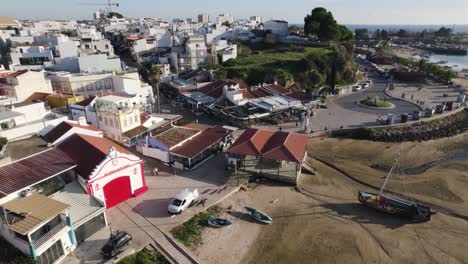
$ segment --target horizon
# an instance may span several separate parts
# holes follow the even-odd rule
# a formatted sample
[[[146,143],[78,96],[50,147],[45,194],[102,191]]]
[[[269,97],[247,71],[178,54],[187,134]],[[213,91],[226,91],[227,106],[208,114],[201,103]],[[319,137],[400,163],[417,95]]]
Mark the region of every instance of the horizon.
[[[456,0],[450,0],[442,3],[436,0],[427,0],[423,5],[402,0],[395,0],[390,3],[382,1],[358,0],[352,2],[344,0],[296,0],[288,2],[280,2],[272,5],[266,0],[260,0],[253,2],[245,0],[240,0],[235,3],[223,3],[213,0],[205,0],[203,5],[187,0],[181,0],[177,2],[167,2],[159,4],[149,0],[139,0],[139,5],[129,0],[117,0],[120,6],[112,10],[130,18],[145,17],[150,17],[168,20],[175,18],[195,18],[199,14],[207,14],[213,17],[223,13],[231,14],[237,18],[248,18],[255,15],[262,16],[264,20],[275,19],[283,19],[293,24],[303,24],[303,19],[314,7],[323,7],[332,12],[338,23],[348,25],[468,25],[468,1]],[[92,19],[92,13],[104,9],[106,1],[96,0],[78,0],[70,1],[48,0],[39,1],[25,0],[20,0],[15,2],[10,2],[1,9],[0,15],[7,16],[17,19],[40,20],[49,19],[78,20]],[[398,6],[405,6],[399,9]],[[28,6],[27,10],[24,6]]]

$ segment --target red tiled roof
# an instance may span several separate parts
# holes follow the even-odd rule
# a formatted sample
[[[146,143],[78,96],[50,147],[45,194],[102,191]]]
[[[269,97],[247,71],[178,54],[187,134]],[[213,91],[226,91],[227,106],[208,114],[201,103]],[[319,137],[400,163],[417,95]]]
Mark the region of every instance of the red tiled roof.
[[[92,172],[101,161],[105,159],[108,154],[110,148],[113,147],[119,152],[127,154],[131,154],[130,152],[117,144],[106,138],[96,137],[79,134],[74,134],[65,140],[65,141],[57,147],[68,155],[77,165],[77,169],[80,175],[85,179],[89,177]]]
[[[72,159],[71,159],[63,152],[57,149],[51,149],[46,151],[39,153],[24,159],[19,160],[4,166],[0,167],[0,193],[7,195],[25,188],[45,180],[64,171],[71,169],[76,166]]]
[[[214,98],[218,98],[222,96],[223,94],[223,92],[224,86],[229,84],[228,82],[221,80],[217,80],[215,81],[210,83],[198,89],[199,92],[201,92],[206,95],[210,96]]]
[[[11,72],[0,75],[0,78],[14,78],[23,74],[29,71],[27,70],[21,70],[19,71]]]
[[[307,142],[307,136],[280,131],[273,131],[253,129],[247,129],[231,146],[226,152],[236,154],[240,154],[268,158],[268,159],[281,160],[300,162],[302,159],[306,150]]]
[[[258,98],[263,97],[274,95],[260,88],[254,88],[256,89],[251,89],[250,91],[252,94]]]
[[[185,157],[190,158],[194,157],[220,140],[226,136],[230,133],[227,129],[220,127],[213,127],[205,130],[201,133],[182,145],[171,150],[172,153]]]
[[[47,133],[44,137],[48,142],[52,143],[54,142],[74,127],[77,127],[89,130],[96,131],[100,131],[99,129],[92,125],[83,126],[75,123],[64,121],[63,122],[59,124]]]
[[[250,90],[246,89],[240,89],[240,90],[242,94],[244,99],[254,99],[258,97],[254,95],[256,94],[253,94]]]
[[[52,94],[49,93],[35,92],[25,100],[22,102],[31,102],[39,100],[42,101],[46,101],[48,96]]]
[[[302,101],[312,101],[313,99],[312,95],[311,94],[299,91],[297,92],[293,92],[286,94],[285,95],[291,98]]]
[[[266,88],[268,88],[281,94],[289,93],[290,91],[287,89],[279,85],[275,84],[269,84],[271,85],[267,85]]]
[[[200,131],[203,131],[208,129],[212,127],[207,125],[194,123],[189,123],[187,124],[182,125],[182,127],[193,129]]]

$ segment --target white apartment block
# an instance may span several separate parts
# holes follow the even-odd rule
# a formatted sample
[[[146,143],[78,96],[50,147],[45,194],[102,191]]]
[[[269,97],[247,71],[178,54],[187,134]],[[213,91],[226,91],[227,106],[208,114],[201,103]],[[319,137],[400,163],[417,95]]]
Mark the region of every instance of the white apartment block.
[[[130,99],[130,98],[112,95],[96,98],[96,108],[98,127],[103,130],[105,136],[122,144],[124,139],[123,133],[141,125],[140,114],[140,110],[137,104]]]
[[[45,68],[53,65],[53,61],[54,59],[52,51],[47,45],[25,44],[19,44],[21,45],[14,46],[10,48],[10,56],[12,61],[12,65],[15,70],[21,70],[30,69],[41,70]]]

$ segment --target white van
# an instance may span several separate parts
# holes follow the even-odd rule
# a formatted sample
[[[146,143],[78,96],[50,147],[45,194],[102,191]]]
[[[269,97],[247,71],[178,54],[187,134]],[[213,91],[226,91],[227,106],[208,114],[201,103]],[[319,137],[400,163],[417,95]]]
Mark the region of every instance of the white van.
[[[187,189],[185,189],[175,197],[173,201],[169,204],[168,209],[169,214],[178,214],[182,213],[182,211],[188,208],[194,200],[195,201],[199,196],[199,194],[197,189],[190,191]]]

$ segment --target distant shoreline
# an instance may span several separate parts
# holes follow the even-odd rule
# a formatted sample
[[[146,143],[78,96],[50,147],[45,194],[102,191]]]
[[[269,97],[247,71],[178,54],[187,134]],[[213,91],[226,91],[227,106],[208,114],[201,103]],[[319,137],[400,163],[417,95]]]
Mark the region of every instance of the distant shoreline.
[[[468,33],[468,24],[454,24],[456,25],[450,24],[416,24],[412,25],[404,24],[345,24],[349,29],[353,31],[358,28],[366,28],[372,31],[377,29],[394,30],[404,29],[410,31],[421,31],[425,29],[430,30],[437,30],[443,27],[455,28],[454,33]],[[303,27],[304,23],[298,23],[294,24],[291,24],[291,26],[298,26]]]

